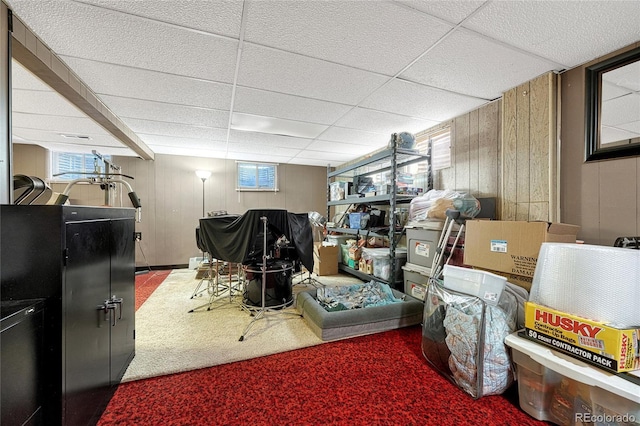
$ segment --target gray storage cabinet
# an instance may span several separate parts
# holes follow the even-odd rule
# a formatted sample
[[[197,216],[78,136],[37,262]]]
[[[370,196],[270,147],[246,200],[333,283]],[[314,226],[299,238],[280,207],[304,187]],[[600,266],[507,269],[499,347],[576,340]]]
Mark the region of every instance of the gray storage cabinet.
[[[1,259],[1,300],[45,298],[44,317],[44,364],[38,375],[44,390],[43,416],[47,424],[82,425],[96,424],[135,353],[135,272],[134,209],[105,207],[6,205],[0,207],[1,221],[0,255]]]

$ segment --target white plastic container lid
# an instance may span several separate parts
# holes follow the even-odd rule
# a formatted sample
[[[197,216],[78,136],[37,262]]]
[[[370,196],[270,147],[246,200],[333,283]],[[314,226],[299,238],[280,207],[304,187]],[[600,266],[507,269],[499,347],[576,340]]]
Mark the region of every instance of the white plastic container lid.
[[[425,267],[423,266],[410,263],[406,262],[402,267],[403,270],[417,273],[430,277],[431,273],[431,268]]]
[[[443,284],[445,288],[478,297],[490,305],[497,305],[499,301],[506,284],[506,278],[489,272],[467,268],[460,267],[446,264],[448,265],[444,265],[443,273],[444,277]]]

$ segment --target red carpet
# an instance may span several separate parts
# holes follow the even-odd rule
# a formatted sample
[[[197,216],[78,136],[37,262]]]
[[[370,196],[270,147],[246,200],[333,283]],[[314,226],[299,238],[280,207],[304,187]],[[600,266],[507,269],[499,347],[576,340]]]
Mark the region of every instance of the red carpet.
[[[547,424],[533,419],[518,408],[515,388],[506,396],[491,396],[474,400],[430,368],[421,353],[421,327],[412,327],[351,339],[185,373],[125,383],[120,385],[98,424],[102,426],[111,425],[317,425],[321,424],[378,425],[542,425]]]
[[[135,297],[136,301],[135,307],[136,311],[147,299],[164,280],[168,276],[171,271],[167,270],[165,271],[149,271],[148,273],[136,275],[135,280]]]

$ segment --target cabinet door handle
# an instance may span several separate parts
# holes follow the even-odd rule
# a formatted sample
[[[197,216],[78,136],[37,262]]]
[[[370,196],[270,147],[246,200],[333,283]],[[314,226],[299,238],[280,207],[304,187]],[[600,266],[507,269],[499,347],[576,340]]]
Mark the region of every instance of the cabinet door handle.
[[[110,302],[113,304],[117,305],[117,307],[119,311],[119,315],[118,319],[121,320],[122,318],[122,312],[123,298],[119,298],[114,295],[112,295]]]
[[[97,309],[103,311],[105,316],[105,321],[110,321],[112,326],[115,326],[117,322],[117,319],[114,311],[118,309],[118,304],[113,302],[110,300],[106,300],[103,304],[98,306]]]

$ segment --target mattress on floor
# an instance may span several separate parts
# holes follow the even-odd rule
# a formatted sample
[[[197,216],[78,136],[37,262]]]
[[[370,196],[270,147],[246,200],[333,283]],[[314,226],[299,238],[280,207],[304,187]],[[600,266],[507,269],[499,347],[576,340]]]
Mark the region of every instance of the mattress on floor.
[[[402,293],[393,289],[394,297],[406,299],[401,303],[392,303],[388,305],[329,312],[322,307],[316,300],[316,289],[301,292],[297,295],[296,306],[307,324],[319,338],[324,341],[333,340],[381,332],[421,323],[424,307],[424,303],[411,297],[407,297]]]

